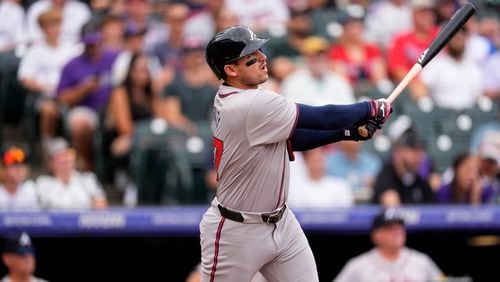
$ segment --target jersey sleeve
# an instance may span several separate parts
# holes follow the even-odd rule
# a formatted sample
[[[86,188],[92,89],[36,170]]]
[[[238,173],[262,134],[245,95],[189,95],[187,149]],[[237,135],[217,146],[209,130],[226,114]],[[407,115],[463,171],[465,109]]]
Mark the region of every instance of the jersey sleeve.
[[[274,92],[269,91],[255,90],[259,91],[255,96],[249,108],[246,125],[247,127],[247,136],[251,146],[274,143],[288,139],[291,135],[297,120],[297,107],[295,103]]]

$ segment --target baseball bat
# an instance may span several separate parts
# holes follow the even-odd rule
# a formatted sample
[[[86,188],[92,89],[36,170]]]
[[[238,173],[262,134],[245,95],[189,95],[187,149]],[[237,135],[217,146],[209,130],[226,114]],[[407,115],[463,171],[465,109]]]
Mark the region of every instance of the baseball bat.
[[[387,99],[390,104],[397,98],[408,85],[419,73],[443,48],[449,41],[463,26],[476,10],[476,8],[471,2],[467,2],[456,11],[447,24],[443,27],[427,49],[423,51],[417,62],[413,66],[410,70],[396,87],[390,94]],[[369,135],[365,125],[358,128],[358,132],[361,136],[366,137]]]

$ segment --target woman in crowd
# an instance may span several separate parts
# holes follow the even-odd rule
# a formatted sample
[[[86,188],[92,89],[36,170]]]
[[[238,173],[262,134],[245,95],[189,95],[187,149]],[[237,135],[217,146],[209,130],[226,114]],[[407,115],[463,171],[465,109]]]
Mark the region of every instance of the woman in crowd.
[[[155,101],[157,97],[153,91],[152,82],[148,65],[149,58],[143,54],[137,54],[132,57],[130,63],[129,70],[123,83],[114,89],[111,95],[105,119],[105,126],[102,147],[104,151],[104,158],[111,160],[113,168],[128,166],[128,160],[127,156],[131,149],[132,143],[132,135],[134,131],[134,123],[140,120],[145,120],[153,117],[155,110]]]
[[[439,203],[470,204],[480,204],[489,202],[494,193],[493,189],[486,189],[481,185],[480,178],[480,173],[479,160],[477,156],[468,154],[460,154],[455,158],[453,165],[453,177],[450,183],[441,186],[437,193],[437,199]]]

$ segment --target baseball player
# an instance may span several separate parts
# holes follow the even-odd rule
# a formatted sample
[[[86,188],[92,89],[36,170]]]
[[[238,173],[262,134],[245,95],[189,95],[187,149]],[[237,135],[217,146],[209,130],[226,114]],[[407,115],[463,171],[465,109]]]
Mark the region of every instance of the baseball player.
[[[348,261],[337,277],[333,280],[336,282],[352,282],[367,281],[382,282],[413,281],[417,282],[434,281],[444,281],[443,273],[430,257],[425,254],[411,248],[405,247],[406,239],[405,221],[403,215],[394,209],[387,209],[382,211],[374,217],[372,224],[371,239],[375,246],[374,248]]]
[[[214,100],[214,162],[218,180],[216,196],[200,223],[202,260],[202,281],[250,281],[259,270],[268,281],[319,281],[312,251],[304,234],[292,211],[286,206],[289,176],[289,161],[294,159],[293,152],[310,149],[341,140],[367,140],[359,135],[356,130],[359,125],[367,125],[370,139],[376,129],[381,127],[391,112],[389,103],[384,100],[375,100],[346,105],[329,105],[314,107],[295,103],[274,92],[260,89],[259,85],[269,79],[265,53],[261,50],[268,39],[260,39],[246,26],[233,26],[222,31],[214,36],[206,47],[206,59],[214,74],[223,81]]]

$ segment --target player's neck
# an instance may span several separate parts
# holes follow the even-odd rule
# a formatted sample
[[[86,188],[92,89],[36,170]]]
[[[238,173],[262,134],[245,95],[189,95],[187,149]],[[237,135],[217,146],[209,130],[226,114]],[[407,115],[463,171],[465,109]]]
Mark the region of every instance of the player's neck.
[[[386,260],[392,262],[396,261],[399,257],[400,253],[400,250],[398,249],[394,249],[378,248],[378,251],[381,256]]]
[[[32,276],[30,274],[18,273],[14,272],[10,272],[9,275],[10,281],[13,282],[29,282],[32,280]]]
[[[236,81],[226,81],[225,80],[224,85],[236,88],[245,90],[252,89],[258,89],[258,85],[250,85],[244,84],[240,82]]]

